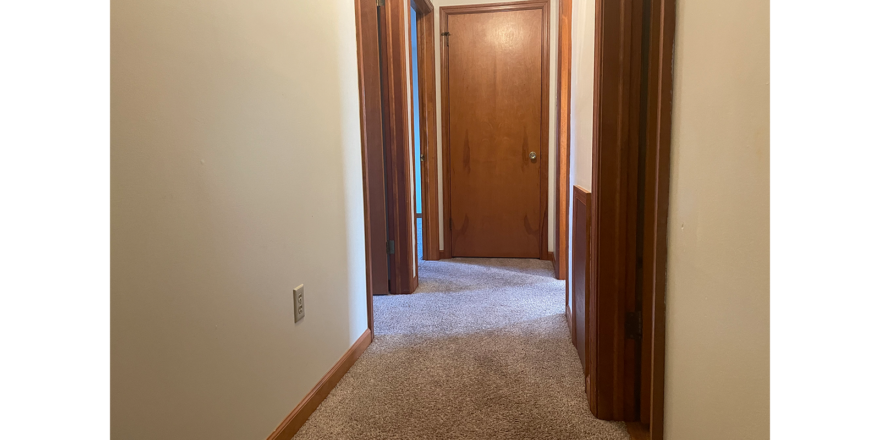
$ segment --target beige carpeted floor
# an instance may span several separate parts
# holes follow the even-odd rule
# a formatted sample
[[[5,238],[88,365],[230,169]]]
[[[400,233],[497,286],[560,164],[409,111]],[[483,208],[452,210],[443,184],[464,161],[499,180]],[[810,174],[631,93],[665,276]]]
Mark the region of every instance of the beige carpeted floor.
[[[494,259],[457,259],[438,262],[419,261],[420,286],[415,294],[376,297],[374,301],[376,339],[294,438],[299,440],[318,439],[629,439],[623,424],[596,420],[589,412],[581,366],[564,320],[564,282],[553,279],[550,262],[534,260]]]

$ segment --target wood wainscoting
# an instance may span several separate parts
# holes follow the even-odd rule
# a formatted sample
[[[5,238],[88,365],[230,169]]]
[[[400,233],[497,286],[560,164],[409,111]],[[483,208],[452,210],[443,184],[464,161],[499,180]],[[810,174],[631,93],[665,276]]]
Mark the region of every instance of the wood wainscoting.
[[[591,358],[595,359],[595,354],[591,347],[591,343],[588,332],[590,319],[590,280],[591,208],[591,193],[579,186],[574,186],[572,233],[572,261],[571,284],[572,288],[571,303],[571,321],[572,339],[584,369],[585,378],[589,376],[595,365]],[[595,406],[593,396],[590,393],[590,403],[591,407]],[[588,382],[585,380],[585,391],[590,392]]]
[[[372,331],[368,328],[330,370],[281,423],[266,440],[291,440],[308,419],[372,342]]]

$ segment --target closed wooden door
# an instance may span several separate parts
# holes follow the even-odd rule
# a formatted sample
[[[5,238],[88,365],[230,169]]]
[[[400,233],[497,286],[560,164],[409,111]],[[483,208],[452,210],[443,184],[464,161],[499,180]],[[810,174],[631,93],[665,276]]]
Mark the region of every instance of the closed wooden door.
[[[451,257],[511,257],[540,258],[546,243],[546,114],[546,6],[539,5],[524,9],[475,10],[458,9],[445,15],[445,29],[448,33],[445,49],[447,141],[446,168],[451,244]]]

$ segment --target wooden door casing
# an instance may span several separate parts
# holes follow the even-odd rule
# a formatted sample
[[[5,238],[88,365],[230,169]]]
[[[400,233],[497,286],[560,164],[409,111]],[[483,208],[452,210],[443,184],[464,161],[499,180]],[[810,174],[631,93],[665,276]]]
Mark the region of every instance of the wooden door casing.
[[[378,10],[379,24],[380,56],[382,72],[383,121],[384,125],[388,239],[394,242],[394,251],[388,255],[389,275],[389,291],[393,294],[410,294],[418,287],[418,268],[414,249],[415,221],[413,200],[410,196],[413,190],[412,163],[412,148],[410,134],[411,123],[407,90],[411,79],[408,62],[409,47],[406,43],[409,31],[410,3],[405,0],[387,0]]]
[[[555,207],[556,217],[554,262],[557,279],[566,279],[566,299],[568,302],[569,229],[570,200],[571,188],[570,177],[571,127],[572,89],[571,85],[572,59],[572,0],[559,0],[558,15],[558,53],[557,84],[556,161],[556,184]]]
[[[376,8],[370,5],[368,0],[358,0],[355,4],[358,57],[361,133],[366,246],[368,328],[373,331],[373,295],[389,294],[388,264],[385,244],[387,238],[383,133],[380,52],[378,30],[378,17]]]
[[[549,116],[549,1],[486,5],[475,5],[441,8],[441,31],[451,34],[441,39],[441,83],[442,89],[445,256],[547,258],[547,192]],[[535,161],[528,158],[531,152],[537,153]]]

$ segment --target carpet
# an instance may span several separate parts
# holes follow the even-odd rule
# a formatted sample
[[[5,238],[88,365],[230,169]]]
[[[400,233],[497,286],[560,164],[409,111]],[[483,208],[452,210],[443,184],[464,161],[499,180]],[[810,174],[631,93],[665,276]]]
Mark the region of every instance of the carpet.
[[[376,339],[296,435],[297,440],[330,439],[629,439],[624,423],[596,420],[589,411],[583,373],[564,318],[564,281],[554,280],[550,262],[524,259],[457,259],[438,261],[419,261],[420,286],[414,294],[374,297]]]

